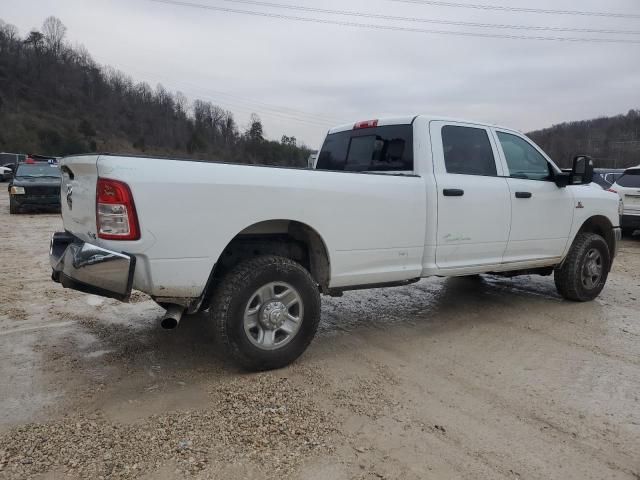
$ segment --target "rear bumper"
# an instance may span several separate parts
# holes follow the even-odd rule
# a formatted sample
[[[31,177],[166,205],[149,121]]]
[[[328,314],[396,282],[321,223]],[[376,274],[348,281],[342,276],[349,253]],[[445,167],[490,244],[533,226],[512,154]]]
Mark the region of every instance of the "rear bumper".
[[[50,261],[52,269],[52,279],[64,287],[100,296],[127,301],[131,293],[135,263],[135,257],[122,253],[110,251],[83,241],[66,232],[57,232],[52,235],[50,245]]]

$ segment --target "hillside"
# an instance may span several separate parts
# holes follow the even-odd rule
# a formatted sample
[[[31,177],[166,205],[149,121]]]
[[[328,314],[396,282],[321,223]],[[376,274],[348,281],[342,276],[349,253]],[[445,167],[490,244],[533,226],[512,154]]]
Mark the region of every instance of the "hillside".
[[[15,27],[0,20],[0,151],[36,153],[59,155],[100,151],[125,153],[170,155],[180,157],[267,164],[304,166],[310,150],[298,146],[295,138],[283,135],[281,142],[269,141],[265,137],[260,119],[255,114],[246,130],[240,131],[232,113],[209,102],[198,100],[190,102],[180,93],[169,92],[160,85],[154,88],[145,83],[136,83],[121,71],[98,65],[83,47],[71,47],[65,41],[65,27],[57,18],[48,17],[40,31],[35,30],[22,37]],[[599,167],[623,167],[640,164],[640,110],[631,110],[625,115],[559,124],[529,134],[550,156],[564,167],[570,166],[571,158],[578,153],[591,154]]]
[[[309,151],[296,145],[295,137],[283,136],[281,142],[265,140],[260,118],[254,115],[245,131],[240,131],[232,113],[208,102],[196,100],[190,104],[183,94],[169,92],[161,86],[154,88],[145,83],[137,83],[120,71],[98,65],[83,47],[71,47],[64,41],[65,27],[57,18],[49,17],[44,23],[41,31],[32,31],[22,38],[16,28],[0,20],[0,151],[36,153],[59,155],[100,151],[171,155],[181,157],[252,163],[305,166]]]
[[[623,168],[640,164],[640,110],[631,110],[625,115],[564,123],[527,134],[546,151],[552,159],[560,163],[564,168],[570,166],[571,159],[575,154],[584,153],[591,155],[594,159],[597,167]]]

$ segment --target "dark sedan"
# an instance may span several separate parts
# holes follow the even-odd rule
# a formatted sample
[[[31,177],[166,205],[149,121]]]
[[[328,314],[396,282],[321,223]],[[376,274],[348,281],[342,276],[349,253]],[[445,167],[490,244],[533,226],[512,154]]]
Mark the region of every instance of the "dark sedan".
[[[54,209],[59,211],[60,207],[60,193],[61,175],[60,170],[57,166],[46,163],[23,163],[18,165],[14,177],[9,185],[10,201],[10,213],[14,214],[26,209]]]

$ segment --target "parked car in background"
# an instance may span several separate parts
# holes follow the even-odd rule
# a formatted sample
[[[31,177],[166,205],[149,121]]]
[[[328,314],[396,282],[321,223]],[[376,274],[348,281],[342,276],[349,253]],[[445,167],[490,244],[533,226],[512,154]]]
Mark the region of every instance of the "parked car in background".
[[[25,160],[27,156],[26,154],[12,153],[0,152],[0,165],[12,164],[16,164],[21,162]]]
[[[609,189],[614,182],[624,173],[625,169],[618,169],[596,168],[594,171],[594,176],[593,181],[599,185],[604,189]]]
[[[17,168],[13,178],[10,183],[8,188],[10,196],[10,213],[15,214],[26,209],[60,209],[60,193],[61,175],[59,167],[45,162],[35,162],[33,163],[20,163]]]
[[[4,182],[5,181],[10,181],[13,176],[13,171],[11,168],[2,166],[1,168],[0,166],[0,181]]]
[[[621,226],[624,235],[632,235],[635,230],[640,230],[640,165],[626,170],[624,172],[608,190],[618,193],[623,203],[623,211],[621,219]]]
[[[297,358],[309,346],[320,321],[320,293],[339,297],[346,290],[404,285],[432,276],[554,274],[558,293],[569,300],[586,301],[596,298],[605,285],[617,248],[621,202],[618,196],[592,185],[593,163],[587,156],[576,156],[571,172],[561,171],[543,151],[519,131],[486,124],[424,116],[411,116],[346,124],[329,131],[313,170],[108,155],[69,156],[61,159],[64,231],[53,234],[49,251],[54,280],[65,287],[126,301],[134,288],[148,294],[167,311],[161,325],[174,329],[183,313],[207,312],[227,353],[245,368],[259,370],[283,367]]]

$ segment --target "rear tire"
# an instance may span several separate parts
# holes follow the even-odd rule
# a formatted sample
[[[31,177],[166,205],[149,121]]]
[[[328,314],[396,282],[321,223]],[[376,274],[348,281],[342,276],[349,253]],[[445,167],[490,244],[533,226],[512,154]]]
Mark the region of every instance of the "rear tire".
[[[554,273],[555,284],[558,292],[566,299],[581,302],[593,300],[600,294],[605,285],[611,265],[611,255],[607,243],[601,236],[591,233],[580,233],[576,237],[567,257],[561,267],[556,269]]]
[[[245,370],[260,371],[282,368],[295,361],[308,347],[316,333],[320,318],[320,298],[318,286],[307,270],[297,263],[287,258],[269,255],[252,258],[237,265],[221,279],[214,293],[209,315],[215,324],[218,340],[228,355]]]

